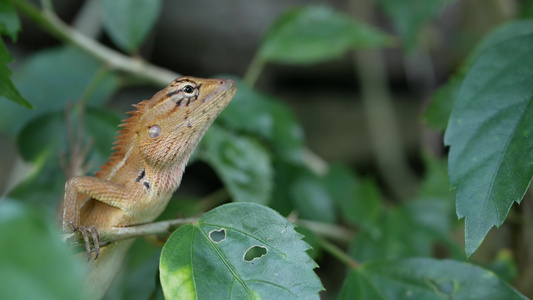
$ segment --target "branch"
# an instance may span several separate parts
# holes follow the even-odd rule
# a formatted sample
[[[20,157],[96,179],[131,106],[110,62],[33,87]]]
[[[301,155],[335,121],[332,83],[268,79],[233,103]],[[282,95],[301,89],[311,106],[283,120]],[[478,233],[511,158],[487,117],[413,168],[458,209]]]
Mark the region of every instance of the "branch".
[[[25,15],[50,34],[55,37],[78,48],[100,61],[112,70],[124,72],[160,86],[165,86],[170,82],[181,75],[172,71],[153,65],[138,57],[130,57],[103,45],[72,28],[59,19],[54,13],[49,10],[40,10],[25,0],[12,0],[13,4]]]
[[[295,223],[299,226],[305,227],[307,228],[316,234],[323,237],[340,242],[348,243],[352,241],[355,234],[353,231],[337,225],[321,222],[309,220],[302,219],[298,219]]]
[[[338,248],[338,247],[326,240],[322,238],[318,238],[318,242],[322,247],[322,248],[340,261],[342,262],[352,269],[357,269],[360,267],[360,263],[351,257],[342,250]]]
[[[99,230],[100,237],[99,241],[102,246],[128,239],[151,235],[164,234],[170,234],[179,227],[183,225],[193,223],[198,221],[198,218],[185,218],[183,219],[176,219],[145,224],[126,227],[116,227],[109,229]],[[78,232],[63,234],[63,241],[72,246],[84,246],[83,238],[81,236]]]

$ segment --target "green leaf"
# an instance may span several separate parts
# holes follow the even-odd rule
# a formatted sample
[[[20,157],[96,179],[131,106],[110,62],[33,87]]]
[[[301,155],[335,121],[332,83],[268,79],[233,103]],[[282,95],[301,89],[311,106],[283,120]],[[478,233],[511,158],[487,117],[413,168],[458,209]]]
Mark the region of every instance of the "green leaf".
[[[0,38],[0,97],[4,97],[14,102],[21,106],[28,108],[33,108],[32,104],[22,97],[17,89],[14,85],[10,78],[12,73],[7,64],[13,60],[6,48],[1,37]],[[29,110],[25,109],[23,111],[27,112]]]
[[[444,130],[448,124],[454,103],[469,68],[479,57],[482,54],[496,45],[510,39],[520,36],[528,35],[533,33],[533,20],[521,20],[519,21],[513,21],[500,26],[488,34],[476,47],[468,57],[465,63],[456,74],[451,77],[446,84],[440,87],[435,93],[432,100],[423,116],[423,120],[431,127]]]
[[[22,129],[17,139],[17,147],[24,160],[31,162],[38,160],[42,156],[45,156],[40,159],[45,159],[53,155],[56,159],[61,150],[64,151],[66,146],[66,133],[64,116],[64,112],[52,112],[44,114],[33,119]]]
[[[161,8],[161,0],[101,0],[103,23],[106,30],[115,44],[125,51],[130,52],[135,52],[139,47],[155,24],[159,15]]]
[[[25,160],[33,163],[33,168],[28,177],[11,192],[12,196],[50,208],[55,206],[64,193],[64,186],[66,179],[59,163],[60,156],[68,160],[67,131],[63,112],[49,112],[33,119],[22,129],[17,139],[17,145],[20,153]],[[89,171],[96,171],[105,161],[110,154],[113,140],[117,133],[120,117],[115,113],[106,109],[94,107],[86,109],[85,116],[85,128],[87,132],[84,136],[84,145],[91,147],[87,160],[87,164],[92,167]],[[72,113],[73,120],[70,125],[72,130],[76,131],[77,120]]]
[[[108,108],[100,107],[89,107],[86,109],[84,125],[89,139],[98,155],[97,158],[103,158],[104,160],[108,158],[112,151],[113,143],[120,129],[119,124],[121,123],[121,119],[125,119],[124,115]],[[100,164],[105,161],[98,160],[93,163]]]
[[[360,262],[376,260],[403,258],[415,256],[431,256],[437,243],[444,247],[455,257],[464,257],[461,250],[449,234],[457,223],[457,219],[454,213],[453,193],[449,191],[445,172],[446,168],[441,162],[426,158],[427,169],[421,190],[414,201],[395,207],[386,211],[374,221],[374,225],[371,229],[360,232],[350,247],[350,254]],[[444,181],[440,184],[438,180]]]
[[[81,265],[75,264],[74,258],[60,238],[57,230],[50,216],[11,200],[3,199],[0,203],[0,257],[0,289],[2,293],[2,298],[9,299],[78,299],[80,294],[82,272]]]
[[[229,132],[218,126],[212,125],[204,137],[201,144],[201,151],[198,156],[212,166],[216,171],[230,193],[234,201],[241,202],[251,202],[265,204],[270,201],[273,182],[273,176],[272,167],[269,155],[265,148],[260,144],[251,138],[244,136],[238,136]]]
[[[425,169],[423,181],[417,194],[416,199],[434,199],[436,198],[443,199],[443,202],[449,203],[453,206],[455,198],[455,191],[450,188],[448,175],[447,162],[445,159],[438,158],[428,153],[423,153],[422,157]]]
[[[533,116],[531,112],[533,105],[533,34],[508,39],[505,43],[500,43],[480,56],[469,71],[456,100],[445,137],[445,144],[451,146],[449,157],[449,173],[451,185],[457,188],[457,213],[460,218],[465,217],[465,248],[467,256],[471,256],[479,246],[488,232],[494,225],[499,226],[503,223],[513,202],[520,202],[530,183],[533,173],[531,166],[533,159],[533,140],[530,136],[533,130]]]
[[[303,136],[303,130],[297,122],[295,117],[289,109],[277,99],[258,93],[236,78],[239,89],[230,104],[221,114],[216,120],[224,125],[237,131],[251,133],[259,136],[265,139],[274,150],[279,157],[286,161],[294,163],[301,163],[303,154],[304,141]]]
[[[440,260],[425,258],[413,258],[393,261],[384,261],[365,264],[356,270],[351,271],[345,281],[339,295],[338,299],[424,299],[506,299],[527,299],[506,283],[502,281],[493,273],[471,264],[448,260]]]
[[[123,271],[118,275],[110,289],[106,295],[106,299],[120,299],[137,300],[154,299],[150,297],[155,293],[157,287],[158,277],[158,266],[161,249],[148,243],[146,239],[137,239],[134,243],[129,251],[125,261],[122,267]]]
[[[67,47],[61,47],[39,52],[33,56],[25,60],[13,77],[15,85],[26,99],[30,99],[36,108],[30,111],[10,102],[0,101],[0,130],[12,136],[16,135],[25,125],[28,121],[37,116],[49,112],[55,112],[63,110],[67,102],[74,102],[81,99],[89,85],[96,77],[101,78],[87,102],[89,106],[103,104],[118,88],[118,77],[113,74],[108,74],[103,77],[99,75],[101,64],[75,48]]]
[[[448,124],[455,100],[465,77],[465,74],[458,74],[460,75],[455,75],[450,78],[447,83],[438,88],[434,94],[430,103],[425,113],[423,114],[422,119],[427,125],[433,128],[441,130],[445,130]]]
[[[307,169],[302,169],[298,175],[291,184],[289,192],[294,206],[298,211],[301,218],[313,220],[330,223],[334,223],[336,220],[336,216],[334,203],[328,192],[326,185],[323,180]]]
[[[492,48],[498,44],[505,42],[510,39],[521,36],[525,36],[533,34],[533,20],[516,20],[504,24],[500,26],[488,33],[469,55],[467,61],[467,65],[471,65],[486,51]]]
[[[46,160],[44,156],[41,156],[38,161],[35,162],[30,173],[27,178],[15,187],[9,194],[11,196],[36,206],[45,211],[53,213],[59,201],[63,198],[66,179],[65,175],[63,171],[56,160]]]
[[[18,32],[20,31],[20,21],[17,14],[15,9],[12,4],[10,0],[0,0],[0,34],[10,36],[11,40],[16,41]]]
[[[402,258],[416,256],[430,256],[435,239],[435,235],[424,228],[422,224],[418,224],[406,207],[400,206],[386,212],[377,222],[378,227],[371,231],[363,231],[357,235],[351,244],[349,251],[350,255],[360,262],[373,261],[377,260]],[[420,213],[431,213],[431,208],[428,210],[416,210]]]
[[[392,45],[392,40],[389,36],[377,29],[358,22],[347,15],[335,12],[332,8],[325,6],[308,5],[289,10],[277,19],[267,33],[259,49],[259,57],[264,61],[273,61],[296,64],[310,64],[330,60],[339,57],[349,50],[367,48],[373,48]]]
[[[181,227],[173,233],[163,248],[160,264],[160,276],[165,298],[170,299],[300,299],[319,299],[318,293],[323,287],[313,270],[318,265],[305,253],[309,246],[301,240],[302,236],[294,230],[294,225],[270,208],[251,203],[232,203],[215,208],[201,217],[198,223]],[[258,257],[251,260],[245,256],[252,249],[258,249]]]
[[[381,197],[379,190],[374,181],[367,179],[361,180],[356,177],[348,167],[341,165],[335,164],[330,166],[326,179],[326,184],[330,194],[338,207],[341,215],[345,221],[353,225],[360,226],[362,230],[373,231],[377,230],[377,223],[383,209]]]
[[[23,158],[27,161],[37,161],[42,155],[46,160],[53,159],[55,162],[60,153],[66,154],[67,149],[67,125],[75,133],[78,129],[78,120],[71,114],[72,120],[66,125],[63,111],[47,113],[33,119],[22,129],[18,137],[17,142],[18,148]],[[113,141],[119,129],[120,119],[119,114],[104,108],[96,107],[89,107],[85,112],[83,125],[87,132],[85,135],[85,144],[90,143],[96,151],[100,157],[107,158],[111,152]],[[98,164],[103,162],[100,160],[95,162]]]
[[[455,1],[453,0],[433,0],[429,1],[425,0],[406,0],[402,1],[392,0],[378,0],[378,2],[389,16],[391,19],[396,29],[402,37],[406,49],[411,50],[416,46],[418,39],[418,34],[425,24],[439,13],[443,7]]]
[[[515,260],[514,253],[509,249],[504,249],[499,251],[496,255],[493,262],[491,262],[488,268],[495,273],[503,280],[507,282],[512,283],[517,277],[519,273],[517,263]]]

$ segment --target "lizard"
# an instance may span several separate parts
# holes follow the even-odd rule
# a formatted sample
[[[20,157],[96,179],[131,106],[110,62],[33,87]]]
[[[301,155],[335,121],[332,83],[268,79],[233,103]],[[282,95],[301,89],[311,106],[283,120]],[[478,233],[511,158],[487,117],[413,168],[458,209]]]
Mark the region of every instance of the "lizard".
[[[154,220],[162,213],[175,190],[179,187],[185,167],[192,153],[211,124],[232,99],[237,89],[235,81],[228,79],[203,79],[191,77],[179,77],[149,100],[145,100],[134,106],[137,110],[127,113],[131,116],[123,121],[115,141],[114,151],[106,162],[94,176],[85,176],[73,177],[67,180],[63,202],[62,227],[65,232],[81,231],[86,243],[90,232],[95,246],[95,260],[91,259],[91,252],[88,248],[89,257],[84,292],[86,299],[99,299],[103,297],[110,286],[124,258],[134,239],[124,240],[99,248],[98,243],[98,229],[106,229],[147,223]]]

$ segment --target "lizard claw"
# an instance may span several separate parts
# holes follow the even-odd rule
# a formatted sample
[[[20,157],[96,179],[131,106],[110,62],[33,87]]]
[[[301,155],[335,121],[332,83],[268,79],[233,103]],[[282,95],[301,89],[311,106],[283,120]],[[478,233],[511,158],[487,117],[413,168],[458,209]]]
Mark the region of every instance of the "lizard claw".
[[[92,259],[91,255],[94,251],[95,255],[94,260],[98,258],[100,250],[100,245],[99,238],[100,240],[100,235],[98,231],[94,226],[90,227],[82,226],[77,227],[70,223],[71,228],[73,232],[80,232],[84,241],[87,254],[88,254],[88,261]],[[92,239],[92,244],[94,245],[94,249],[91,245],[90,238]]]

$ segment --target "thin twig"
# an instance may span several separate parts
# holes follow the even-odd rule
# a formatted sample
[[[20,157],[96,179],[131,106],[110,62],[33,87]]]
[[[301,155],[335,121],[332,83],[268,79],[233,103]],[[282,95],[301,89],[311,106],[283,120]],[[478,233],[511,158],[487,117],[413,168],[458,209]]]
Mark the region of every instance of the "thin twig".
[[[183,219],[176,219],[145,224],[126,227],[117,227],[103,230],[99,230],[100,236],[99,242],[106,245],[120,241],[133,238],[150,235],[165,234],[169,234],[182,225],[193,223],[198,221],[198,218],[185,218]],[[78,233],[69,233],[63,235],[63,240],[72,246],[82,246],[84,245],[83,241]]]
[[[24,0],[12,0],[13,3],[20,11],[46,31],[57,38],[73,45],[105,64],[109,69],[127,73],[161,86],[165,86],[174,79],[181,75],[174,72],[151,64],[138,57],[130,57],[113,50],[84,35],[78,31],[71,28],[50,11],[45,10],[41,11],[32,4]]]
[[[347,243],[351,242],[355,236],[355,232],[340,226],[328,223],[321,222],[315,221],[310,220],[298,219],[295,223],[300,226],[307,228],[316,234],[323,237],[340,242]]]
[[[318,238],[317,240],[319,244],[322,248],[340,261],[344,263],[349,267],[353,269],[357,269],[360,267],[360,263],[355,260],[335,245],[331,243],[325,239],[321,238]]]

